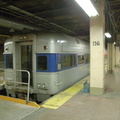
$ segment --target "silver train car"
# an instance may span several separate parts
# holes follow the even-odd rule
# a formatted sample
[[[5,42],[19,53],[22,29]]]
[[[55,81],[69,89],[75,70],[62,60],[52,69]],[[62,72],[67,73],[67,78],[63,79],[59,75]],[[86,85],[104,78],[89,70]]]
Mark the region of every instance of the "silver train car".
[[[89,75],[89,65],[90,67],[89,61],[90,53],[89,47],[89,43],[63,34],[51,33],[41,33],[39,34],[32,34],[24,35],[12,36],[14,37],[8,39],[4,44],[4,66],[5,70],[6,90],[8,96],[21,98],[25,98],[28,91],[31,99],[37,101],[42,101],[59,92],[69,87],[81,79]],[[27,88],[28,78],[29,74],[25,71],[29,71],[30,75],[30,83],[29,91]]]

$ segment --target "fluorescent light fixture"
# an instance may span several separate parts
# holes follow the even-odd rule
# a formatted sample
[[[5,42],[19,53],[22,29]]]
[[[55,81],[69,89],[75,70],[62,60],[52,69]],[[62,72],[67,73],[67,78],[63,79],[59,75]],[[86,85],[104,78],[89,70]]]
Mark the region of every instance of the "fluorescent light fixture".
[[[90,0],[75,0],[81,7],[88,15],[90,17],[99,15],[95,8],[91,2]]]
[[[109,35],[111,34],[107,32],[106,34],[105,32],[105,36],[108,38],[111,38],[113,36]]]

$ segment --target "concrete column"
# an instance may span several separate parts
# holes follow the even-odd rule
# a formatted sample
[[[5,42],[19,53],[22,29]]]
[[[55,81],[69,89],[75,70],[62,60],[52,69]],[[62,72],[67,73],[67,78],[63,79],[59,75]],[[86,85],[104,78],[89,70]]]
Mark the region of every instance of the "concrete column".
[[[116,58],[115,51],[115,46],[113,42],[112,46],[113,54],[113,59],[112,57],[113,61],[113,73],[114,71]]]
[[[93,17],[90,18],[90,55],[91,53],[90,62],[90,93],[96,95],[102,95],[104,92],[104,76],[105,72],[104,65],[104,39],[105,39],[104,35],[105,31],[104,32],[105,27],[105,23],[104,6],[104,0],[99,0],[98,7],[97,5],[97,10],[99,14],[99,16]]]
[[[118,67],[120,66],[119,64],[120,58],[120,53],[119,48],[120,47],[116,46],[116,54],[115,52],[116,56],[116,62],[115,66]]]
[[[113,74],[114,73],[115,61],[115,47],[113,43],[109,43],[107,44],[108,48],[108,72],[109,74]]]

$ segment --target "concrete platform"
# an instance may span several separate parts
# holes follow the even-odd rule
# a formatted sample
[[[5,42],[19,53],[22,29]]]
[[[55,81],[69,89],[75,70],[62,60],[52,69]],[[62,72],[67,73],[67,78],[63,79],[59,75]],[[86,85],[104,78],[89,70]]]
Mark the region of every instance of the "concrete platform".
[[[68,101],[59,108],[55,110],[42,108],[31,114],[23,119],[22,120],[60,120],[120,120],[120,82],[120,68],[118,68],[115,70],[115,74],[110,74],[106,75],[105,80],[105,84],[106,90],[105,94],[101,96],[97,96],[91,95],[87,93],[79,92]]]
[[[30,107],[24,104],[25,105],[20,104],[25,100],[15,99],[17,98],[12,98],[5,96],[0,95],[0,107],[1,105],[0,110],[1,112],[0,112],[0,116],[2,116],[2,120],[17,120],[28,119],[32,119],[32,120],[41,115],[42,115],[43,112],[48,111],[49,111],[49,109],[45,109],[43,108],[37,109],[39,108],[35,109],[34,107]],[[53,97],[48,100],[40,105],[41,106],[46,108],[57,109],[62,106],[62,105],[76,94],[81,90],[82,90],[83,86],[83,83],[89,79],[89,76],[85,78],[75,84],[69,88]],[[7,100],[9,101],[6,101]],[[16,102],[18,103],[15,103]]]
[[[101,96],[97,96],[91,95],[88,93],[84,93],[81,91],[79,92],[57,109],[40,108],[40,109],[27,106],[17,105],[19,104],[13,104],[15,105],[14,107],[11,103],[9,108],[8,109],[6,105],[10,103],[5,104],[2,100],[2,105],[1,103],[0,106],[0,116],[2,116],[2,119],[0,120],[120,120],[120,77],[120,68],[117,68],[115,71],[114,75],[110,74],[106,75],[105,80],[105,86],[106,90],[105,94]],[[11,119],[10,117],[11,115]]]
[[[79,93],[76,95],[67,102],[62,106],[58,109],[54,110],[50,109],[40,109],[28,116],[21,120],[23,120],[57,120],[120,120],[120,98],[114,98],[98,96],[92,96],[88,94],[80,93]]]
[[[0,120],[21,120],[27,116],[38,110],[40,108],[37,108],[25,105],[20,104],[7,101],[3,100],[0,100]]]
[[[83,84],[87,81],[89,81],[90,77],[88,76],[83,79],[79,81],[78,82],[67,89],[59,93],[53,97],[43,103],[41,106],[45,108],[58,109],[60,107],[66,102],[70,99],[76,94],[83,89]]]

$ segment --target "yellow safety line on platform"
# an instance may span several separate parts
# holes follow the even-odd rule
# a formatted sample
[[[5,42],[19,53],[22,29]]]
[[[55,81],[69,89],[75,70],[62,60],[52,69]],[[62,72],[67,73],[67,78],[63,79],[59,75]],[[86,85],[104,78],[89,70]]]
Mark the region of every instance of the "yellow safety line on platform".
[[[76,94],[83,89],[83,83],[87,80],[88,82],[90,78],[89,77],[89,76],[85,78],[75,84],[71,87],[60,93],[56,95],[52,98],[47,101],[41,105],[42,107],[47,108],[53,109],[57,109],[61,106],[67,101],[74,95]]]
[[[9,97],[0,95],[0,99],[8,101],[22,104],[30,106],[40,108],[40,106],[35,102],[31,102],[31,101],[27,104],[26,104],[26,100],[25,100],[14,98]]]

